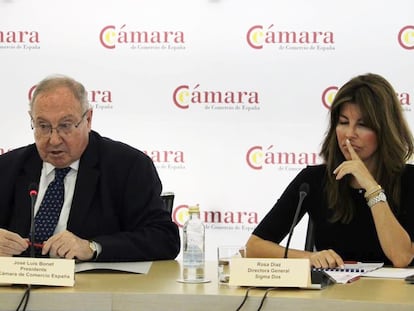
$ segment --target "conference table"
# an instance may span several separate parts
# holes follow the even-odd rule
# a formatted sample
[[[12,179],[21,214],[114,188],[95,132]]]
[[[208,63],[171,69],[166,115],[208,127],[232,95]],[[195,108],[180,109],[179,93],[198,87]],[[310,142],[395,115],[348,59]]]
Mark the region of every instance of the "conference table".
[[[181,272],[180,261],[155,261],[147,274],[140,274],[102,270],[76,273],[74,287],[35,286],[32,290],[27,310],[34,311],[63,310],[78,311],[76,310],[99,311],[111,310],[124,311],[147,310],[151,311],[182,310],[208,311],[221,310],[236,310],[241,303],[246,293],[246,288],[218,284],[217,277],[217,261],[206,262],[206,275],[212,282],[200,284],[187,284],[176,282],[180,277]],[[401,279],[386,279],[361,277],[358,281],[346,284],[336,284],[320,290],[289,288],[280,288],[269,292],[261,310],[316,310],[320,311],[329,310],[369,310],[381,311],[398,310],[414,310],[414,285],[407,284]],[[22,285],[0,286],[0,310],[15,310],[26,288]],[[263,288],[250,290],[246,302],[240,310],[257,310],[265,292]]]

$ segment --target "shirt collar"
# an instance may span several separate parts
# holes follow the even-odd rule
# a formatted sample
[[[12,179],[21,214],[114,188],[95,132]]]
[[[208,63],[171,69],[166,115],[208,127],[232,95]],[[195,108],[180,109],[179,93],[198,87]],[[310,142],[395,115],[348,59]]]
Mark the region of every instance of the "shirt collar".
[[[55,168],[56,167],[47,162],[43,162],[43,168],[46,172],[46,176],[48,176]],[[77,171],[79,167],[79,160],[77,160],[71,164],[70,167],[73,170]]]

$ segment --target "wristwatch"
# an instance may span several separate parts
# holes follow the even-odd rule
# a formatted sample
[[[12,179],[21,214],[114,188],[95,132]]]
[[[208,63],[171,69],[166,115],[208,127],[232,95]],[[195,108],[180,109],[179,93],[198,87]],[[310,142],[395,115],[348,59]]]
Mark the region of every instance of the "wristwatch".
[[[371,208],[376,204],[380,202],[386,202],[387,200],[385,193],[382,191],[381,191],[374,197],[370,199],[367,203],[367,205]]]
[[[92,251],[93,251],[93,255],[91,259],[91,260],[95,260],[97,257],[98,253],[98,249],[96,244],[97,243],[91,240],[89,240],[89,246]]]

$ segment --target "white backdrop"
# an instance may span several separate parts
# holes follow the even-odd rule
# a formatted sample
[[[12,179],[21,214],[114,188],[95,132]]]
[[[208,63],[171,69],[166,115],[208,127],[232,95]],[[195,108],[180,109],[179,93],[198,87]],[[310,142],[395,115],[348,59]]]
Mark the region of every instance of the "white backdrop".
[[[56,73],[69,75],[85,84],[94,108],[93,128],[104,135],[130,144],[148,153],[158,168],[165,190],[175,192],[174,219],[181,227],[186,218],[188,205],[199,204],[206,224],[207,259],[214,258],[217,244],[244,244],[253,229],[272,206],[291,179],[307,164],[321,163],[318,154],[327,123],[328,108],[337,88],[355,75],[370,72],[382,74],[395,86],[409,122],[413,125],[412,98],[414,94],[414,16],[414,3],[410,0],[349,0],[345,1],[305,0],[273,1],[221,0],[82,0],[63,1],[51,0],[0,0],[0,80],[2,101],[0,108],[0,153],[34,141],[27,112],[31,88],[45,76]],[[303,248],[305,225],[303,221],[296,230],[291,246]]]

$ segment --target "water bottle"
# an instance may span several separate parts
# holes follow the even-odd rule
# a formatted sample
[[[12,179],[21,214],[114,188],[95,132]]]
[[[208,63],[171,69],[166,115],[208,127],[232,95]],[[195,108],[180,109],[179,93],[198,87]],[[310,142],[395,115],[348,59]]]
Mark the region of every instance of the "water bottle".
[[[184,282],[193,282],[195,283],[204,281],[205,250],[205,227],[200,218],[200,211],[198,206],[191,206],[189,209],[189,218],[183,227],[183,273],[182,278]]]

